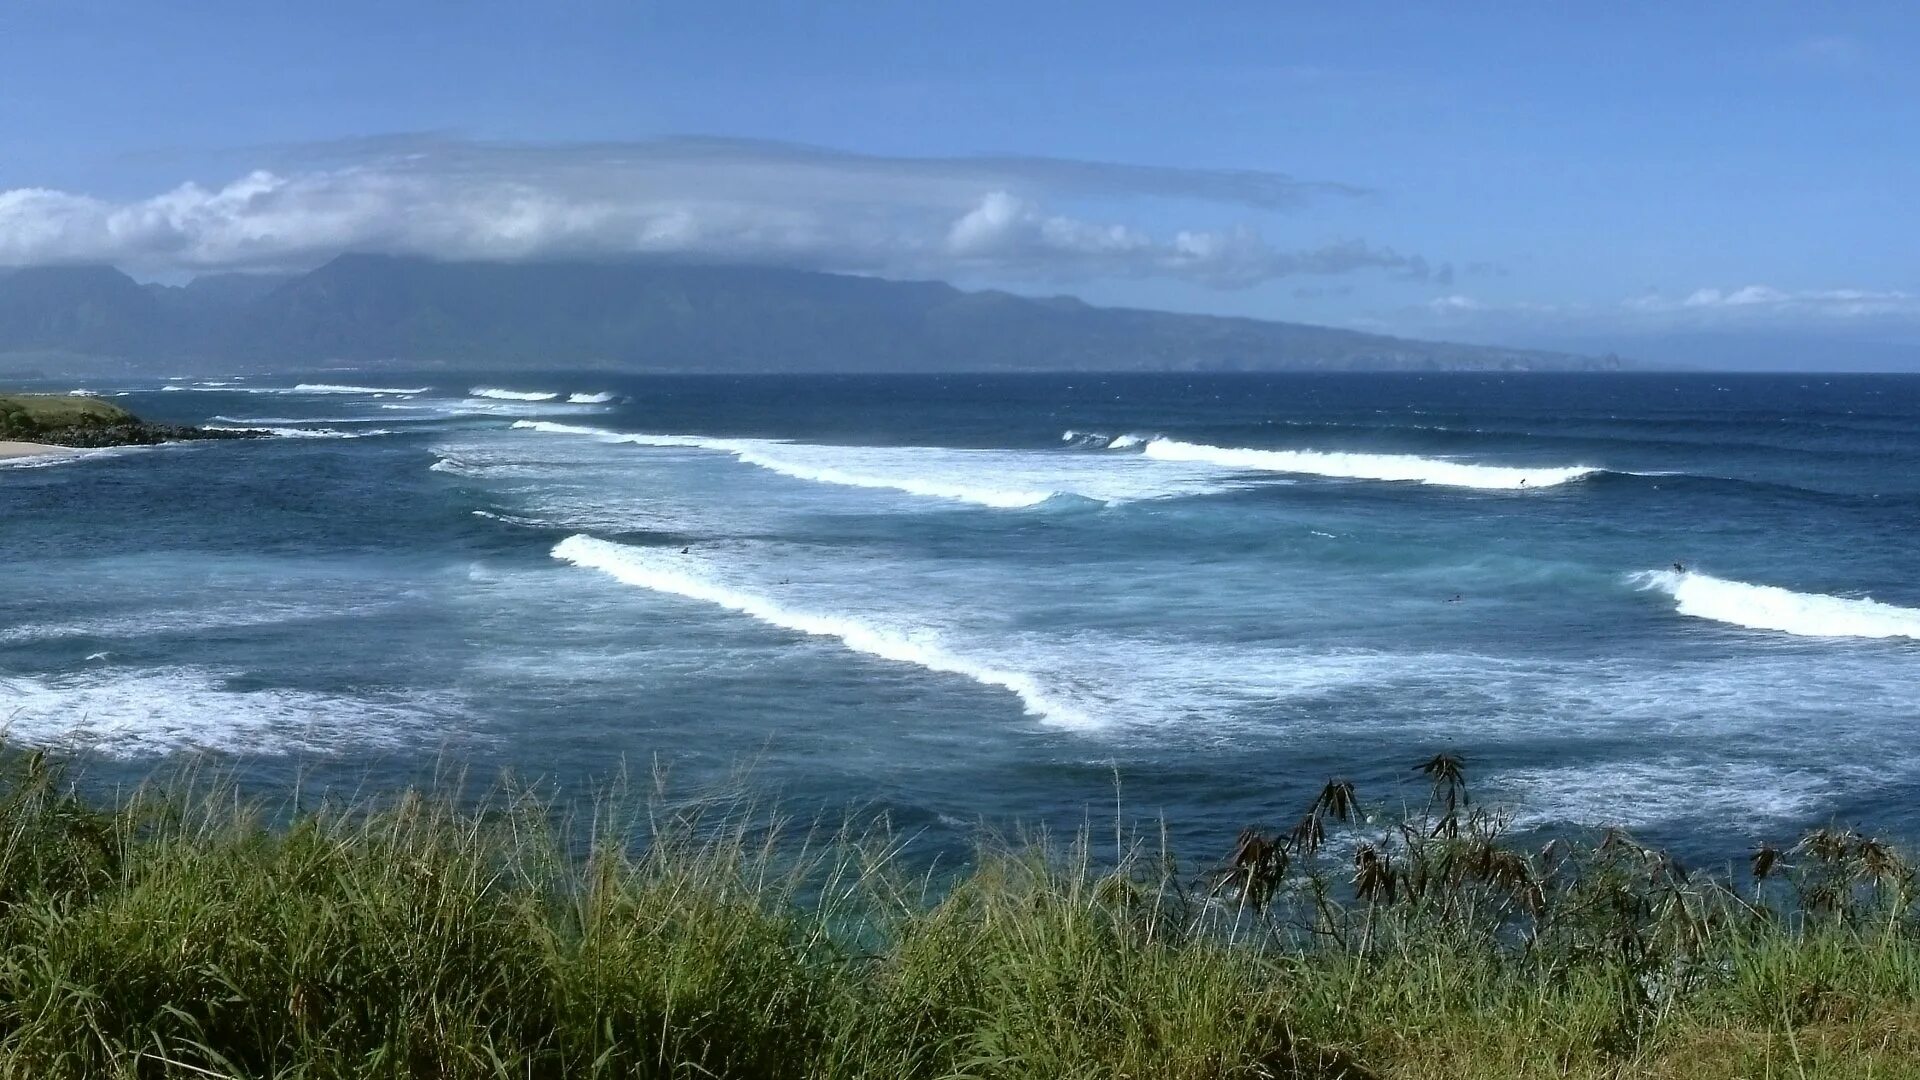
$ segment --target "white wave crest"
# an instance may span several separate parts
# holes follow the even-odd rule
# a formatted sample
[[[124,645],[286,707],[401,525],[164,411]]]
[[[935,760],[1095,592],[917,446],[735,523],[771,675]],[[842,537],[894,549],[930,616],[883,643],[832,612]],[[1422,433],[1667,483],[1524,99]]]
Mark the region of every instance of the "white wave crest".
[[[573,404],[602,404],[610,402],[615,398],[611,392],[600,392],[598,393],[573,393],[568,396],[567,402]]]
[[[550,421],[517,421],[513,427],[547,433],[596,436],[605,441],[650,446],[699,448],[731,454],[741,462],[798,479],[842,486],[900,491],[907,494],[969,502],[997,509],[1014,509],[1037,506],[1058,494],[1054,490],[991,488],[944,478],[910,475],[889,475],[851,470],[834,464],[804,460],[806,455],[824,452],[858,455],[864,448],[815,447],[770,440],[720,439],[692,436],[627,433]]]
[[[1660,590],[1674,597],[1679,614],[1755,629],[1776,631],[1800,636],[1920,639],[1920,610],[1882,603],[1868,598],[1850,598],[1796,592],[1779,587],[1749,584],[1690,571],[1661,570],[1632,575],[1641,588]]]
[[[289,417],[239,417],[227,415],[214,415],[209,419],[215,423],[256,427],[310,425],[375,424],[433,422],[443,418],[439,416]]]
[[[1062,441],[1090,448],[1124,449],[1138,446],[1147,440],[1142,436],[1130,434],[1112,436],[1097,432],[1085,432],[1069,429],[1062,434]]]
[[[301,383],[292,388],[292,392],[312,394],[402,395],[414,395],[427,392],[430,387],[406,388],[374,387],[332,384],[319,384]],[[273,393],[286,392],[271,389],[249,389],[243,392]]]
[[[97,397],[102,396],[96,391],[85,389],[75,389],[68,392],[68,396],[77,397]]]
[[[1046,693],[1030,675],[982,664],[948,651],[926,633],[883,628],[849,617],[790,610],[766,597],[722,584],[697,572],[700,559],[629,547],[577,534],[560,541],[551,552],[555,558],[607,574],[625,584],[713,604],[797,633],[836,639],[855,651],[940,673],[956,675],[1011,692],[1018,697],[1029,714],[1060,725],[1083,727],[1094,723],[1088,715]]]
[[[559,395],[553,392],[530,392],[488,387],[473,387],[469,392],[472,396],[476,397],[499,400],[536,402],[555,400]]]
[[[391,429],[371,429],[348,431],[326,428],[271,426],[252,424],[248,425],[205,425],[208,430],[239,432],[264,432],[278,437],[300,439],[350,439],[395,434]]]
[[[1192,443],[1166,438],[1154,438],[1145,443],[1144,455],[1158,460],[1206,463],[1222,467],[1354,479],[1415,482],[1427,484],[1491,490],[1537,489],[1560,485],[1603,471],[1592,467],[1533,468],[1468,464],[1411,455],[1231,448]]]

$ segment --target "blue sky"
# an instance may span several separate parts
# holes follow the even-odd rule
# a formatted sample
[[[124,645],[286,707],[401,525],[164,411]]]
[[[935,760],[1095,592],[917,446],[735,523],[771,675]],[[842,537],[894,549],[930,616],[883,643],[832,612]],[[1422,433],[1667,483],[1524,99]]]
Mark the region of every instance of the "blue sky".
[[[300,267],[347,247],[490,259],[642,253],[762,261],[1082,295],[1094,300],[1490,340],[1702,329],[1920,338],[1920,12],[1907,5],[1376,5],[915,4],[335,3],[296,13],[289,5],[11,0],[0,16],[0,264],[106,260],[163,280],[216,269]]]

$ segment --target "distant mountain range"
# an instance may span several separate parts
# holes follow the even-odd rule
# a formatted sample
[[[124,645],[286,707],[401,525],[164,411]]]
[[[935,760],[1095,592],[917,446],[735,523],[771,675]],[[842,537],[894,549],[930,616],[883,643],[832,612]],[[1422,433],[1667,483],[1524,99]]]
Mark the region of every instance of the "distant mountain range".
[[[1092,306],[1071,297],[1031,298],[994,291],[968,292],[943,283],[896,281],[777,268],[626,263],[449,263],[382,256],[344,255],[308,273],[293,275],[212,274],[184,286],[142,285],[113,267],[43,267],[0,272],[0,374],[284,369],[352,366],[738,372],[1404,370],[1609,370],[1626,365],[1613,357],[1411,340],[1301,324]]]

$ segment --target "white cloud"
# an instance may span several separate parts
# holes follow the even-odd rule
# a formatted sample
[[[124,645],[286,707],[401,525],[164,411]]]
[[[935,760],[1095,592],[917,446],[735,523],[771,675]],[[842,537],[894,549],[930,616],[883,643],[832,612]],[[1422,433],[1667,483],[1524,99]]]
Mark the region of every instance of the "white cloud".
[[[1628,302],[1636,310],[1653,312],[1686,311],[1698,313],[1726,313],[1744,317],[1764,317],[1784,315],[1847,319],[1920,314],[1920,295],[1896,290],[1835,289],[1788,291],[1760,283],[1730,289],[1698,288],[1677,302],[1655,293]]]
[[[1135,222],[1091,220],[1049,207],[1062,200],[1198,200],[1270,211],[1363,194],[1359,189],[1252,171],[1170,169],[1039,158],[886,158],[778,144],[708,139],[677,139],[638,143],[526,146],[398,137],[282,151],[274,168],[254,171],[216,188],[188,183],[149,198],[117,202],[47,188],[0,191],[0,265],[103,261],[150,271],[302,266],[346,250],[484,260],[574,257],[659,256],[777,263],[856,272],[939,274],[965,271],[1036,277],[1165,276],[1229,288],[1299,274],[1336,274],[1372,267],[1423,279],[1432,274],[1425,260],[1350,241],[1297,251],[1277,249],[1250,229],[1178,229],[1159,237]]]
[[[1402,312],[1401,329],[1420,332],[1537,333],[1665,332],[1856,328],[1865,331],[1888,328],[1911,328],[1920,318],[1920,293],[1856,288],[1790,290],[1759,283],[1735,287],[1700,287],[1679,295],[1652,291],[1610,304],[1550,303],[1487,300],[1463,294],[1444,295]]]

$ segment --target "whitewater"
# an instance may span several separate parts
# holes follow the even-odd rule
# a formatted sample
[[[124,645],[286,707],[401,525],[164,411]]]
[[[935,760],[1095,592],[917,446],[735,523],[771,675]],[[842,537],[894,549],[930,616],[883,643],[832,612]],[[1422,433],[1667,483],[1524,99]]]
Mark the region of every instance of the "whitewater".
[[[1220,447],[1161,437],[1145,440],[1141,453],[1158,460],[1205,463],[1233,469],[1247,469],[1348,479],[1405,482],[1488,490],[1513,490],[1550,488],[1594,475],[1600,469],[1584,466],[1550,467],[1523,467],[1464,463],[1412,455]],[[1116,440],[1115,450],[1135,443]]]
[[[1045,452],[915,447],[831,446],[762,439],[735,439],[619,431],[548,421],[518,421],[514,428],[541,433],[591,437],[601,442],[663,448],[687,448],[728,454],[742,463],[804,481],[838,486],[895,491],[919,497],[957,501],[1000,510],[1028,509],[1066,496],[1113,506],[1135,501],[1207,494],[1227,490],[1231,485],[1191,469],[1115,468],[1101,462]],[[991,486],[976,480],[984,475],[1005,482]]]
[[[1632,578],[1643,586],[1673,596],[1679,614],[1756,630],[1772,631],[1801,636],[1843,638],[1920,638],[1920,609],[1881,603],[1868,598],[1852,598],[1797,592],[1779,587],[1727,580],[1694,571],[1661,570],[1640,573]]]
[[[1510,810],[1522,827],[1622,823],[1640,838],[1719,860],[1832,819],[1920,839],[1920,575],[1920,378],[1856,376],[1030,376],[640,377],[580,372],[336,370],[100,385],[155,422],[279,429],[284,437],[93,452],[0,467],[0,708],[10,744],[84,754],[89,779],[127,785],[185,755],[213,753],[262,792],[296,782],[380,791],[448,762],[542,778],[570,797],[657,762],[679,791],[727,790],[741,775],[799,817],[879,809],[937,850],[966,853],[969,822],[1075,830],[1115,805],[1199,860],[1224,852],[1244,825],[1284,823],[1333,775],[1380,802],[1425,798],[1413,762],[1444,750],[1465,760],[1476,804]]]
[[[1059,725],[1085,728],[1095,722],[1079,709],[1048,694],[1027,674],[997,668],[953,654],[926,631],[876,626],[852,617],[790,610],[767,597],[725,585],[697,572],[682,568],[690,559],[668,553],[631,548],[578,534],[556,544],[553,557],[582,567],[597,570],[626,584],[720,606],[777,627],[804,634],[835,639],[851,650],[891,661],[913,665],[932,672],[957,675],[986,686],[1001,688],[1014,694],[1030,714]]]

